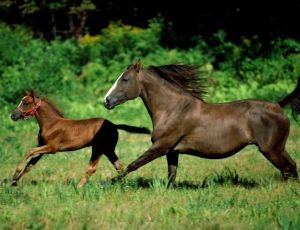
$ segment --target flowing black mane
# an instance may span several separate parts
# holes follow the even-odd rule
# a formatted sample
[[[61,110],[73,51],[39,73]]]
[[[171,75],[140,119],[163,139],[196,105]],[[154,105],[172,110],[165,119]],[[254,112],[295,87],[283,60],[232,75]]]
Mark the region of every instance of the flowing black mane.
[[[203,96],[206,94],[206,90],[203,81],[204,80],[199,77],[200,72],[199,67],[201,67],[197,65],[183,64],[169,64],[171,65],[155,66],[150,66],[148,69],[151,71],[153,71],[162,78],[174,85],[182,89],[186,92],[197,98],[202,100]]]

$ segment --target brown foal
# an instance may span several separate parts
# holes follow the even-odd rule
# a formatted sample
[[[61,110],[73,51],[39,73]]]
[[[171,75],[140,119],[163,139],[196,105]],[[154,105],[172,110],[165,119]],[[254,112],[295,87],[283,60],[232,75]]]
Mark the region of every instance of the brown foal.
[[[290,123],[282,108],[290,103],[297,113],[300,104],[299,81],[297,88],[289,95],[281,101],[277,103],[259,100],[243,100],[217,104],[204,102],[202,96],[205,91],[202,83],[202,79],[198,77],[199,70],[197,66],[189,65],[178,65],[152,66],[145,68],[141,68],[140,63],[136,62],[128,67],[120,76],[106,95],[104,101],[106,108],[110,109],[129,100],[141,97],[149,113],[153,123],[152,146],[137,159],[127,166],[125,171],[114,179],[119,179],[155,159],[166,154],[168,165],[169,186],[173,184],[175,180],[178,162],[178,153],[187,154],[210,159],[219,159],[231,156],[250,144],[256,145],[264,156],[276,167],[280,170],[284,178],[291,177],[297,178],[298,176],[295,162],[287,152],[285,146],[289,133]]]
[[[95,172],[99,159],[102,154],[106,155],[115,168],[120,173],[123,169],[123,164],[118,158],[115,152],[115,148],[118,140],[118,128],[133,133],[142,133],[149,134],[150,132],[147,128],[130,126],[128,125],[116,125],[105,119],[101,118],[96,118],[77,120],[68,119],[64,118],[61,112],[47,99],[43,97],[39,98],[32,90],[24,96],[19,105],[12,113],[11,116],[12,120],[25,119],[35,116],[39,125],[40,129],[38,137],[38,147],[33,148],[28,151],[21,162],[18,166],[13,177],[12,185],[17,185],[18,180],[34,166],[41,158],[43,154],[48,153],[53,154],[57,152],[77,150],[88,146],[92,146],[92,153],[86,173],[81,179],[78,185],[79,188],[87,182],[89,177]],[[30,159],[28,163],[26,165],[27,159]]]

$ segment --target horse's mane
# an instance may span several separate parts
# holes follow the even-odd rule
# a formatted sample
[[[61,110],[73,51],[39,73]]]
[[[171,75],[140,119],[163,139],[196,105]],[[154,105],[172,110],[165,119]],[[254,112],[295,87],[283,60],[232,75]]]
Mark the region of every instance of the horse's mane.
[[[64,115],[62,111],[55,106],[53,102],[44,96],[40,98],[49,105],[50,105],[50,106],[59,116],[64,117]]]
[[[39,98],[43,101],[47,103],[59,116],[64,117],[64,115],[62,111],[56,107],[54,103],[50,100],[44,96],[40,97],[39,96],[39,95],[35,90],[31,89],[25,91],[27,96],[29,96],[33,98]]]
[[[198,65],[184,64],[169,64],[171,65],[155,66],[151,66],[147,69],[154,72],[162,78],[174,85],[182,89],[186,92],[195,97],[201,100],[206,93],[206,91],[205,87],[203,83],[203,78],[199,78],[200,70],[199,71],[200,66]]]

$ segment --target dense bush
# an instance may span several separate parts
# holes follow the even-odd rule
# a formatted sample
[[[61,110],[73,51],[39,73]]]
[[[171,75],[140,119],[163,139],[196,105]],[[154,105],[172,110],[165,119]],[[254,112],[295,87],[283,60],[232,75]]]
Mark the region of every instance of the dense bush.
[[[79,99],[81,94],[94,97],[104,94],[120,73],[129,64],[135,59],[141,59],[144,66],[149,65],[156,65],[172,63],[188,63],[203,64],[202,68],[207,78],[208,92],[207,100],[218,102],[251,97],[276,100],[292,89],[300,72],[300,43],[291,39],[270,41],[273,52],[264,53],[264,48],[255,38],[241,38],[241,42],[237,44],[227,40],[225,31],[220,31],[207,41],[199,37],[193,38],[197,45],[187,50],[177,49],[168,49],[161,46],[159,42],[162,23],[158,20],[151,20],[148,27],[144,29],[121,24],[120,22],[112,23],[98,35],[94,36],[86,35],[77,40],[73,39],[48,41],[32,37],[29,31],[18,27],[13,28],[0,23],[0,103],[15,103],[21,96],[25,89],[32,88],[45,95],[62,95],[66,98]]]

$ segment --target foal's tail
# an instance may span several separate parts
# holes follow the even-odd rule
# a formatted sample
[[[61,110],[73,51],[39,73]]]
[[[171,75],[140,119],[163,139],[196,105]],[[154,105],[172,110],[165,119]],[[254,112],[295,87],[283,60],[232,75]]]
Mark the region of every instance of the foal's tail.
[[[151,132],[148,128],[144,127],[139,127],[133,126],[122,124],[116,125],[115,123],[115,127],[118,129],[120,129],[126,131],[130,133],[148,134],[151,134]]]
[[[279,101],[278,104],[283,108],[288,105],[290,105],[291,106],[293,118],[297,121],[296,115],[300,113],[300,78],[299,76],[297,84],[294,90],[288,95]]]

